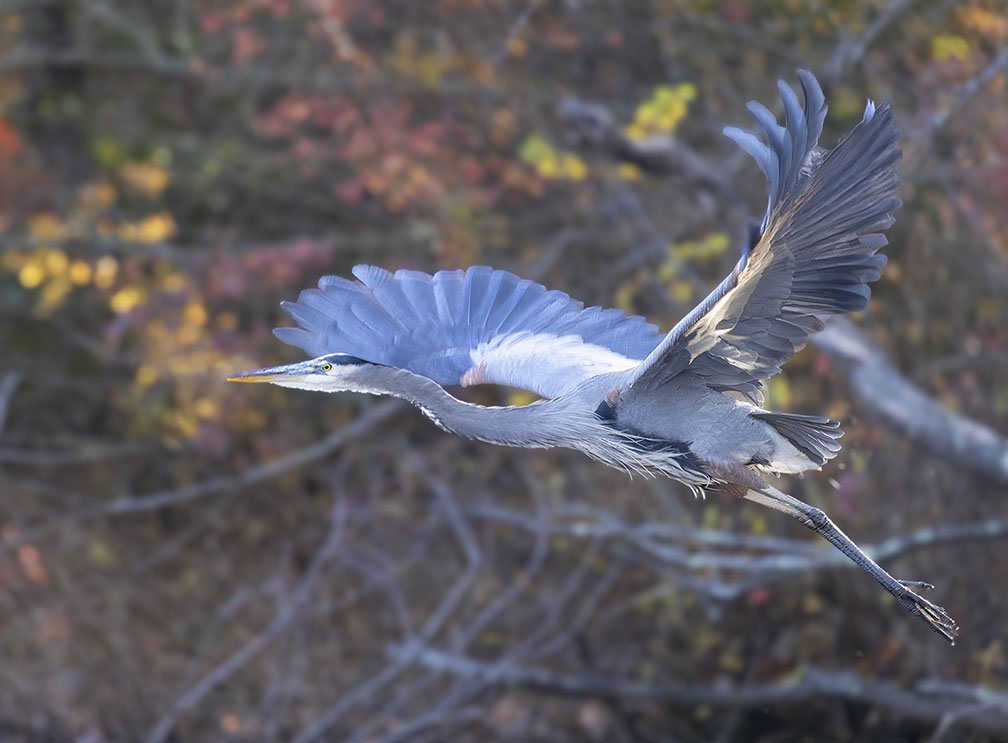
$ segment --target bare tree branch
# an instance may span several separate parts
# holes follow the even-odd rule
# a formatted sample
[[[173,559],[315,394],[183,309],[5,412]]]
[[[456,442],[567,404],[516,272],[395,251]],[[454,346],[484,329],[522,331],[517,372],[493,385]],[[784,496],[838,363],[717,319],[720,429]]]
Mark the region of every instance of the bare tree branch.
[[[952,115],[961,109],[988,83],[995,77],[1008,70],[1008,45],[1005,45],[989,64],[972,77],[957,86],[952,92],[947,103],[930,119],[922,136],[925,147],[939,130],[945,126]]]
[[[397,400],[386,400],[371,407],[343,428],[330,434],[318,442],[265,463],[248,468],[237,475],[215,477],[177,489],[137,496],[131,495],[117,498],[99,507],[95,512],[105,514],[123,514],[150,511],[177,505],[233,488],[244,488],[281,475],[288,471],[319,460],[366,433],[402,409],[404,404]]]
[[[810,540],[765,539],[754,535],[735,534],[735,545],[725,544],[724,537],[731,533],[700,528],[678,529],[671,525],[650,522],[630,524],[603,513],[597,513],[594,521],[558,522],[549,516],[534,519],[524,514],[500,508],[472,507],[468,511],[478,518],[506,523],[517,528],[537,532],[544,529],[551,535],[560,535],[577,539],[616,539],[637,547],[660,563],[695,570],[717,569],[757,573],[782,573],[856,567],[841,554]],[[938,546],[982,539],[1000,539],[1008,535],[1008,521],[992,519],[975,523],[922,528],[905,535],[892,537],[877,544],[864,546],[865,551],[877,560],[892,560],[914,552]],[[766,549],[770,544],[778,553],[766,555],[748,555],[695,552],[689,548],[690,544],[748,549]]]
[[[628,138],[619,128],[608,109],[603,106],[586,102],[573,97],[566,97],[558,105],[558,115],[567,126],[577,145],[598,151],[614,159],[634,164],[643,171],[655,175],[680,177],[700,187],[722,194],[730,190],[730,185],[727,179],[702,156],[686,146],[679,144],[672,136],[658,135],[640,140]]]
[[[719,685],[715,688],[675,682],[643,682],[613,678],[608,676],[563,674],[546,669],[517,666],[507,661],[491,663],[427,648],[412,656],[416,663],[432,671],[454,674],[488,686],[510,686],[557,696],[580,698],[602,697],[633,701],[661,702],[686,706],[704,705],[726,709],[752,708],[778,704],[793,704],[821,697],[839,698],[886,708],[918,720],[935,721],[968,705],[974,707],[978,698],[990,703],[990,708],[983,711],[970,710],[970,723],[987,731],[1008,732],[1008,694],[985,687],[971,687],[971,699],[965,703],[961,694],[952,697],[909,691],[902,685],[865,679],[853,673],[829,671],[807,666],[790,680],[769,684]],[[393,658],[404,657],[402,648],[394,647],[389,651]]]
[[[881,11],[871,23],[857,36],[843,38],[830,55],[822,67],[822,79],[832,81],[839,79],[847,68],[861,59],[868,48],[877,38],[914,5],[915,0],[894,0]]]
[[[318,580],[323,566],[330,558],[341,541],[346,520],[346,504],[339,499],[334,506],[328,534],[316,552],[292,595],[281,597],[276,612],[269,624],[178,698],[167,713],[158,721],[146,738],[147,743],[161,743],[167,739],[183,714],[193,708],[208,694],[250,661],[278,635],[286,630],[310,596]]]
[[[891,426],[940,455],[952,459],[963,466],[1001,482],[1008,482],[1008,441],[988,427],[942,407],[896,371],[881,352],[869,345],[853,325],[845,318],[835,318],[813,340],[817,347],[840,362],[846,369],[853,390],[867,410],[878,414]]]
[[[5,427],[10,401],[21,380],[21,375],[15,371],[10,371],[0,381],[0,433],[2,433]]]

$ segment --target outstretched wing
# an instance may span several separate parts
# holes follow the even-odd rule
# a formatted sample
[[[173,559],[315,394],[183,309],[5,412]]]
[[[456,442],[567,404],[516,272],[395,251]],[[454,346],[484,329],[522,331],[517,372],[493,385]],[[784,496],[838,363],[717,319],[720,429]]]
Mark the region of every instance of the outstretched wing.
[[[804,113],[789,85],[778,83],[786,114],[786,125],[781,127],[763,105],[753,102],[747,106],[765,134],[767,145],[748,132],[728,127],[724,132],[754,157],[766,177],[769,189],[768,207],[757,243],[745,252],[733,271],[702,303],[681,320],[632,375],[629,387],[653,388],[680,374],[696,374],[715,390],[741,393],[757,403],[761,402],[762,380],[779,372],[781,365],[806,343],[809,336],[822,328],[824,316],[863,309],[871,295],[867,283],[878,279],[887,259],[875,253],[887,243],[882,231],[891,226],[893,213],[900,205],[896,164],[901,156],[889,106],[868,104],[863,119],[827,154],[816,147],[826,110],[821,89],[811,72],[799,72],[804,97]]]
[[[628,317],[618,309],[587,308],[565,294],[519,278],[507,272],[479,266],[463,271],[442,271],[432,275],[403,269],[393,274],[378,267],[362,265],[352,269],[358,282],[328,275],[320,280],[318,289],[303,290],[297,302],[284,302],[281,307],[296,320],[300,328],[278,328],[274,332],[281,340],[301,348],[314,357],[339,351],[376,363],[407,369],[444,385],[501,384],[527,389],[543,397],[557,397],[598,373],[629,370],[639,364],[661,339],[656,327],[637,316]]]

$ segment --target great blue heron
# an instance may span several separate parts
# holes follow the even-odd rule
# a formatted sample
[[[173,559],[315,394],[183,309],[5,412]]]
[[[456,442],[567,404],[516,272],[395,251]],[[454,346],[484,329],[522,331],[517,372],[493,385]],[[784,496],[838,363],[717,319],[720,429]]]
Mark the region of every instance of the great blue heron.
[[[889,105],[867,104],[862,120],[828,153],[817,146],[826,112],[824,93],[812,73],[799,71],[805,107],[785,82],[778,85],[785,111],[785,126],[757,101],[747,106],[767,140],[731,126],[723,131],[756,160],[770,187],[767,208],[730,275],[663,337],[647,320],[614,309],[588,308],[562,293],[487,266],[429,274],[359,265],[352,270],[357,282],[329,275],[282,307],[301,327],[275,329],[276,336],[314,356],[308,361],[246,372],[231,381],[268,383],[301,389],[391,395],[411,401],[444,430],[473,439],[516,447],[576,449],[609,466],[682,481],[696,494],[715,489],[785,512],[821,535],[877,580],[903,606],[952,643],[958,627],[944,610],[912,590],[933,588],[925,582],[896,580],[868,556],[820,510],[774,488],[759,473],[796,473],[820,467],[839,452],[840,424],[822,417],[762,410],[762,384],[821,327],[826,316],[865,308],[870,292],[867,283],[878,279],[887,259],[878,253],[899,201],[896,165],[901,155]],[[527,389],[544,399],[524,406],[486,407],[460,401],[443,387],[488,383]]]

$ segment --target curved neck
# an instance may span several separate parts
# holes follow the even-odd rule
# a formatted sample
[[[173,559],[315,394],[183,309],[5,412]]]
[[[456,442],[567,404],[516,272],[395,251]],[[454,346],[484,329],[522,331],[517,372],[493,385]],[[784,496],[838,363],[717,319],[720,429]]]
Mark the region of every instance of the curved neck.
[[[491,443],[528,448],[572,447],[579,438],[579,423],[583,418],[585,426],[592,424],[593,414],[585,417],[581,406],[566,398],[539,401],[525,406],[487,407],[464,402],[447,393],[439,384],[425,377],[406,371],[389,367],[371,367],[366,382],[355,384],[348,389],[360,392],[391,395],[405,399],[419,408],[440,427],[458,435]]]

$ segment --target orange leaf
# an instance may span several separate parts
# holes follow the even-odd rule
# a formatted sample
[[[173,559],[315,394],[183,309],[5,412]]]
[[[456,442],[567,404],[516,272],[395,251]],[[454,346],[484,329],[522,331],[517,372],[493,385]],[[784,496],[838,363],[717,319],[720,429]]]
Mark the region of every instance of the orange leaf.
[[[16,130],[5,119],[0,119],[0,151],[8,157],[12,157],[16,155],[20,152],[22,146],[21,139]]]

